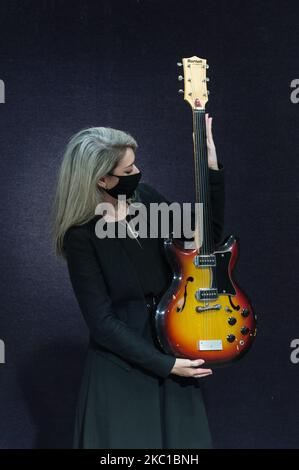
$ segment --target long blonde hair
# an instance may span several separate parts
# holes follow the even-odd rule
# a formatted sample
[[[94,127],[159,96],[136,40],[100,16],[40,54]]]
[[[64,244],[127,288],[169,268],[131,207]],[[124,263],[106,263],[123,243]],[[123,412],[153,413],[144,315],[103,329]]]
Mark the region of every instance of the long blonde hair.
[[[69,227],[86,223],[95,216],[95,209],[98,204],[103,201],[103,196],[97,185],[97,181],[115,168],[129,146],[136,152],[138,145],[135,139],[128,133],[108,127],[90,127],[82,130],[72,136],[67,144],[57,178],[57,187],[52,210],[52,222],[54,249],[56,256],[65,258],[63,247],[63,240],[65,233]]]

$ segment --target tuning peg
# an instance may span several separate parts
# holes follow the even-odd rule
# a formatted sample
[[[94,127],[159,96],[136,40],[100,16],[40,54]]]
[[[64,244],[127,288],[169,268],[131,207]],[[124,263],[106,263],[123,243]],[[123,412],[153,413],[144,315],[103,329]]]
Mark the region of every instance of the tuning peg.
[[[184,90],[180,89],[179,88],[178,93],[184,93]]]
[[[177,66],[181,67],[183,65],[180,61],[179,63],[178,61]]]
[[[181,74],[180,76],[179,74],[178,79],[180,81],[184,80],[184,78]]]
[[[206,69],[210,68],[209,67],[208,63],[207,65],[206,63]]]
[[[209,77],[206,77],[205,82],[209,82],[210,81]]]

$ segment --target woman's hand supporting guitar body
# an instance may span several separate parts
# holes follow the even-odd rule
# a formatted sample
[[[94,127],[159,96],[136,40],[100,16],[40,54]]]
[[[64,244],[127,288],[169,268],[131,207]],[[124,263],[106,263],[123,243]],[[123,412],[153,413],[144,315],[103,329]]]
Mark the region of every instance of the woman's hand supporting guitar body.
[[[207,369],[201,368],[205,361],[201,359],[193,360],[187,359],[177,358],[171,372],[173,374],[181,376],[192,377],[200,378],[212,374],[212,369]]]

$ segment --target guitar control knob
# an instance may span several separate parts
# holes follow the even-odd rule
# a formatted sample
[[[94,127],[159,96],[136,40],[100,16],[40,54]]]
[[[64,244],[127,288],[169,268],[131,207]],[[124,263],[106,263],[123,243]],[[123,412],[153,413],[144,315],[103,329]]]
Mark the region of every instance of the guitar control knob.
[[[228,336],[227,334],[227,341],[231,343],[235,341],[235,336],[233,334],[229,334]]]
[[[234,325],[237,321],[235,317],[229,317],[228,322],[230,325]]]
[[[243,308],[241,313],[243,317],[248,317],[250,313],[249,309],[247,308]]]
[[[242,336],[243,335],[244,335],[248,334],[249,330],[249,328],[245,326],[244,325],[241,329]]]

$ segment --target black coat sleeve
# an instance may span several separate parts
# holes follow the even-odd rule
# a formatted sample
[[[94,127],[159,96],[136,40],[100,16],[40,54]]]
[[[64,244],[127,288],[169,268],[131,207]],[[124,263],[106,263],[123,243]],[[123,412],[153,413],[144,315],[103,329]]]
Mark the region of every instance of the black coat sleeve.
[[[225,179],[224,172],[225,170],[222,163],[218,162],[219,170],[214,170],[210,168],[209,169],[210,198],[212,214],[212,219],[213,235],[215,247],[221,243],[222,238],[224,223],[225,199]],[[154,188],[146,183],[142,183],[140,186],[142,187],[142,199],[151,202],[165,202],[170,205],[172,201],[170,201]],[[195,214],[193,209],[192,212],[192,222],[194,225]],[[191,241],[193,238],[187,239]],[[183,237],[182,240],[187,240]]]
[[[108,293],[102,271],[88,231],[84,226],[72,226],[66,233],[64,239],[64,245],[68,269],[72,286],[80,308],[90,332],[91,337],[100,345],[123,358],[164,378],[168,376],[175,363],[176,357],[161,352],[140,336],[114,314],[111,298]]]

